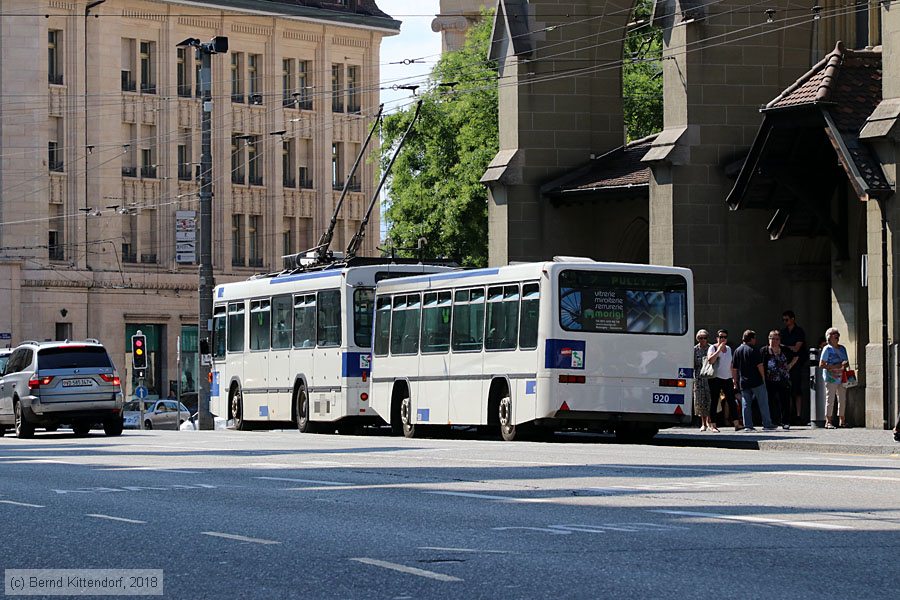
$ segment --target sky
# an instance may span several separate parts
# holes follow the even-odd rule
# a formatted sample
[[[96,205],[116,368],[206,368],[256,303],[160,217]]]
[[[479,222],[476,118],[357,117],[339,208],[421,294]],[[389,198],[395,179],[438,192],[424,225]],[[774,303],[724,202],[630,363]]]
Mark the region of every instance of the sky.
[[[384,86],[402,85],[405,77],[420,81],[429,74],[441,51],[441,34],[431,31],[431,22],[439,11],[439,0],[375,0],[379,8],[402,23],[399,35],[383,38],[381,48],[381,80]],[[410,90],[381,90],[381,100],[385,105],[385,112],[393,112],[412,98]],[[404,60],[420,59],[425,61],[420,63],[402,64]]]

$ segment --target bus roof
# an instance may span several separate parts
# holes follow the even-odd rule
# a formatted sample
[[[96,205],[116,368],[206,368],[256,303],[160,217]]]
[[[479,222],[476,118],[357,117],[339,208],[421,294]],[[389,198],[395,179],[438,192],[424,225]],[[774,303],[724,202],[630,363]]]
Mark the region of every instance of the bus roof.
[[[378,290],[391,292],[401,289],[426,289],[439,286],[454,285],[459,282],[477,284],[500,279],[537,279],[544,273],[554,273],[565,269],[580,268],[589,270],[655,273],[680,273],[690,282],[693,277],[689,268],[641,264],[599,262],[586,260],[562,260],[512,264],[506,266],[455,271],[446,273],[427,274],[380,281],[377,286]]]

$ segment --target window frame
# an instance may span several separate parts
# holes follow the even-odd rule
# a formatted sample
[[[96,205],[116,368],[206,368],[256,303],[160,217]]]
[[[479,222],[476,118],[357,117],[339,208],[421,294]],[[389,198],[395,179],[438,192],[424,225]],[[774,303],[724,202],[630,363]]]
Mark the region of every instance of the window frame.
[[[453,290],[437,290],[424,293],[421,307],[419,353],[423,355],[438,355],[449,354],[451,349],[451,344],[453,317]],[[425,350],[426,345],[425,340],[426,333],[434,333],[432,332],[426,332],[426,310],[439,311],[444,308],[449,308],[449,318],[447,322],[447,338],[446,349],[440,350]],[[434,296],[433,306],[429,307],[428,296]]]
[[[520,296],[518,343],[519,350],[528,351],[537,349],[540,336],[540,309],[541,297],[540,282],[535,281],[529,282],[522,282]],[[523,326],[525,315],[524,307],[526,300],[526,288],[536,287],[536,300],[531,298],[528,302],[537,301],[537,308],[535,317],[534,328],[535,333],[533,346],[523,344],[523,332],[525,328]]]
[[[343,326],[342,328],[343,307],[341,301],[341,288],[333,288],[335,289],[319,290],[316,294],[316,300],[317,304],[316,313],[316,347],[321,348],[337,348],[342,346]],[[327,314],[324,309],[323,296],[326,294],[337,294],[337,339],[336,343],[321,343],[322,337],[321,332],[324,331],[322,323],[322,315]],[[332,342],[334,338],[329,338]]]
[[[293,341],[293,296],[289,293],[271,297],[270,312],[270,326],[271,330],[270,337],[270,348],[273,350],[287,350],[291,349]],[[277,304],[287,302],[288,313],[287,332],[287,345],[276,345],[276,339],[283,336],[276,336],[276,320]],[[277,343],[283,344],[283,339]]]
[[[293,294],[293,309],[292,348],[300,350],[311,350],[316,348],[317,318],[317,300],[315,292],[308,294]],[[306,339],[310,341],[311,345],[297,345],[299,331],[298,326],[301,320],[297,319],[297,309],[307,310],[311,306],[312,321],[310,335]]]
[[[247,352],[246,327],[246,306],[244,301],[238,301],[240,302],[228,303],[227,314],[228,321],[227,328],[227,339],[226,350],[227,354],[238,353],[243,354]],[[232,349],[232,342],[235,338],[232,334],[232,315],[237,315],[240,319],[241,325],[240,329],[241,333],[240,339],[241,345],[240,349]]]
[[[484,340],[485,336],[486,308],[487,299],[485,286],[478,286],[476,287],[458,288],[453,290],[453,300],[451,318],[451,352],[456,353],[466,353],[483,352],[485,348]],[[457,320],[456,306],[471,306],[479,304],[484,306],[481,317],[480,338],[480,344],[478,348],[458,349],[454,347],[456,330],[453,326]],[[473,293],[481,292],[480,298],[473,302]],[[466,294],[466,300],[458,300],[458,294]]]
[[[261,298],[251,300],[249,313],[251,316],[250,323],[250,352],[258,352],[262,351],[266,352],[271,349],[271,298]],[[268,313],[268,322],[264,328],[259,330],[265,332],[267,341],[265,347],[254,347],[254,333],[257,329],[254,325],[252,314]],[[262,327],[261,323],[258,327]]]

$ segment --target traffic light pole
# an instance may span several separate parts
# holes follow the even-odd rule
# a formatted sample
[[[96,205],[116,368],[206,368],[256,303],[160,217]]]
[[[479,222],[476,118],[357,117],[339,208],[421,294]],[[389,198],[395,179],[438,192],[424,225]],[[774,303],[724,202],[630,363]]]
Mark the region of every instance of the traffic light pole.
[[[213,289],[215,285],[212,264],[212,193],[211,120],[212,105],[211,90],[211,52],[201,45],[198,49],[201,62],[200,75],[201,97],[201,152],[200,175],[200,196],[199,297],[198,340],[210,340],[210,322],[212,318]],[[210,408],[210,385],[211,365],[200,355],[198,378],[198,396],[199,430],[212,430],[214,426]]]

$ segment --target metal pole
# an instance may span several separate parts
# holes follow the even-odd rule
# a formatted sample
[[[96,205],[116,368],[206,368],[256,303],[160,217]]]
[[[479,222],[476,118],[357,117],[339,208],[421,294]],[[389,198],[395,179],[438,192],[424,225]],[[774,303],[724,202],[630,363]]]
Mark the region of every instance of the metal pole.
[[[175,428],[176,431],[180,430],[180,425],[179,427],[181,400],[180,402],[181,390],[181,346],[180,342],[181,336],[179,335],[176,339],[176,367],[177,371],[176,388],[176,402],[177,416],[175,420],[176,423]],[[189,418],[192,415],[188,414]]]
[[[882,319],[883,373],[882,379],[883,395],[883,426],[885,430],[891,428],[892,416],[890,412],[890,396],[891,374],[892,367],[890,358],[889,335],[889,325],[888,321],[889,313],[889,297],[888,292],[889,288],[888,279],[889,274],[888,233],[886,207],[884,198],[878,200],[881,218],[881,247],[882,259],[881,266],[882,284],[881,294]]]
[[[145,413],[144,408],[144,398],[141,397],[139,393],[137,393],[140,410],[140,429],[143,430],[145,429],[144,424]],[[144,387],[144,378],[142,375],[138,377],[138,391]]]
[[[201,48],[197,50],[201,60],[200,78],[202,102],[201,123],[200,205],[199,290],[198,349],[200,340],[209,339],[212,315],[213,289],[215,285],[212,266],[212,193],[211,120],[212,105],[211,92],[211,53]],[[213,430],[213,421],[210,412],[210,365],[200,360],[197,378],[199,425],[200,430]]]

